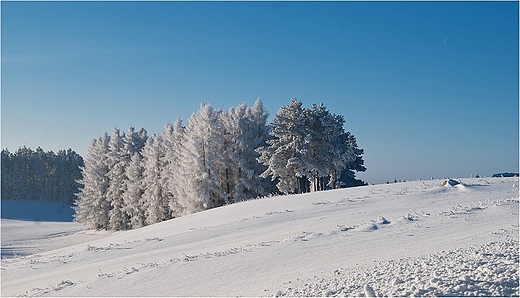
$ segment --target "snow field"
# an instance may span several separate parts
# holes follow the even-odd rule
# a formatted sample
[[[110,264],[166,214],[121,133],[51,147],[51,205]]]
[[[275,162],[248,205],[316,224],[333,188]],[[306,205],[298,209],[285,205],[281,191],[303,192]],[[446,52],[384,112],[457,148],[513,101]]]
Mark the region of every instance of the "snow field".
[[[102,239],[87,239],[82,243],[35,254],[2,259],[2,295],[55,296],[274,296],[295,295],[299,296],[410,295],[418,296],[445,295],[518,295],[518,178],[498,178],[494,179],[464,179],[465,185],[441,187],[441,181],[416,181],[397,184],[372,186],[254,200],[204,211],[135,230],[104,235]]]
[[[340,268],[326,274],[313,276],[313,278],[302,281],[283,283],[287,288],[277,291],[275,296],[315,296],[375,297],[436,296],[519,296],[518,253],[518,240],[508,239],[449,251],[409,258],[385,261],[354,268]]]
[[[24,256],[69,246],[107,236],[106,234],[83,230],[82,226],[74,222],[55,222],[27,221],[2,219],[1,223],[2,229],[2,248],[1,252],[2,258],[8,258],[16,256]]]

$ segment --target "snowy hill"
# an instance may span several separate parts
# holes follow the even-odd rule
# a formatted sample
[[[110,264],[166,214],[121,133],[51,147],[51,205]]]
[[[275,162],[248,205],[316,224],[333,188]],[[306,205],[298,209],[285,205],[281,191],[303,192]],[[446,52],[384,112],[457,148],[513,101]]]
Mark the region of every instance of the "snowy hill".
[[[409,182],[396,184],[370,186],[249,201],[209,210],[131,231],[106,234],[90,231],[73,232],[56,238],[63,246],[42,247],[40,253],[24,256],[24,245],[17,246],[19,256],[2,258],[2,295],[59,296],[308,296],[337,295],[360,296],[383,295],[471,295],[504,296],[519,294],[518,284],[519,178],[467,178],[458,185],[441,186],[442,180]],[[10,221],[12,225],[2,229],[2,249],[15,246],[3,240],[15,233],[16,221]],[[30,245],[38,246],[37,236]],[[49,239],[42,235],[42,243]]]

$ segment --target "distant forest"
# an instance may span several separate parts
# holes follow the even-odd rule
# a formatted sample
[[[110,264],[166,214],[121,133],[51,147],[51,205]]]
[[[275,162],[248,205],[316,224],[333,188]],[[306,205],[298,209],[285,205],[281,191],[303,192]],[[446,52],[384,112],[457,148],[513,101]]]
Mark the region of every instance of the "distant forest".
[[[35,150],[25,147],[21,147],[16,152],[12,153],[5,149],[1,151],[1,199],[25,199],[58,201],[68,205],[72,205],[79,190],[80,185],[77,181],[82,178],[80,167],[84,165],[83,158],[71,149],[65,150],[61,150],[56,153],[52,151],[45,152],[40,146]]]

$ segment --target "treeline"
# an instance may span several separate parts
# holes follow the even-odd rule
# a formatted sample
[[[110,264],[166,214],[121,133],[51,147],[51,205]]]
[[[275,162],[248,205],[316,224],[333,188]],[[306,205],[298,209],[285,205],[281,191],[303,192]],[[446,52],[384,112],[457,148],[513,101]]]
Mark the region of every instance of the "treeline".
[[[59,201],[72,206],[78,192],[80,186],[76,181],[82,177],[80,169],[83,165],[83,158],[71,149],[65,150],[61,150],[56,153],[52,151],[45,152],[42,148],[38,147],[35,151],[24,146],[12,153],[5,149],[1,151],[1,199],[25,199]]]
[[[363,183],[354,177],[354,171],[365,171],[362,158],[363,150],[359,149],[352,134],[343,132],[343,117],[330,114],[322,105],[303,110],[299,101],[294,98],[289,106],[281,108],[271,126],[266,123],[268,115],[261,101],[257,100],[252,107],[242,104],[226,112],[201,103],[200,109],[191,115],[186,126],[178,118],[174,124],[166,124],[163,133],[149,136],[144,128],[136,130],[132,127],[125,133],[114,127],[111,137],[106,133],[91,142],[82,172],[81,188],[75,203],[75,219],[98,229],[121,230],[137,228],[203,210],[275,193],[294,193],[325,189],[325,185],[331,188],[350,186]],[[299,115],[290,115],[294,105],[299,105]],[[330,130],[326,125],[335,125]],[[318,136],[328,134],[328,138]],[[279,168],[288,168],[285,172]]]

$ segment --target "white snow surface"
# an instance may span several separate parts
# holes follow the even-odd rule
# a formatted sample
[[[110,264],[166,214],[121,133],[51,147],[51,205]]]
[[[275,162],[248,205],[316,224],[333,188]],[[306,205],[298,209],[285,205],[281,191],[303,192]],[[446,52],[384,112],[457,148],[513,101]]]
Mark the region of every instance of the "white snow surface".
[[[441,186],[442,180],[420,181],[379,185],[253,200],[213,209],[131,231],[109,233],[84,230],[76,222],[36,222],[2,219],[2,250],[1,277],[1,295],[7,296],[306,296],[519,296],[519,199],[518,178],[465,178],[460,185]],[[31,231],[20,235],[20,229]]]

